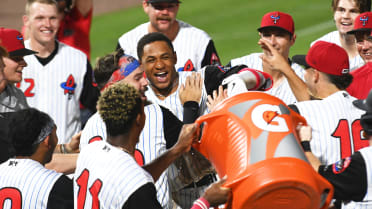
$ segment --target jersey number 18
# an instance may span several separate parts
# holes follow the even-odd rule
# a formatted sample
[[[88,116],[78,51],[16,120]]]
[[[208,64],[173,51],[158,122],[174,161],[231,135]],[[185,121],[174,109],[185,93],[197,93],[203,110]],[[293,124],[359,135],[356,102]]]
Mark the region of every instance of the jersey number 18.
[[[336,129],[333,133],[332,136],[340,139],[341,159],[343,159],[352,155],[352,153],[357,151],[362,148],[365,147],[369,146],[369,144],[367,140],[362,140],[362,135],[361,137],[362,129],[359,119],[352,122],[351,125],[351,132],[353,133],[350,133],[349,124],[347,120],[345,119],[341,119],[343,120],[340,120]]]

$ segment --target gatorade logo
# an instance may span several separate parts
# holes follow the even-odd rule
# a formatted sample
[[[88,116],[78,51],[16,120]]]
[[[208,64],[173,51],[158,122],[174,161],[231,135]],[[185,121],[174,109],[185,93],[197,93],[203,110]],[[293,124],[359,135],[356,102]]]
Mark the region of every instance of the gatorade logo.
[[[254,108],[251,115],[251,119],[255,125],[259,128],[263,130],[275,132],[288,132],[289,130],[288,126],[284,118],[280,117],[280,113],[281,111],[278,105],[263,104],[258,106]]]

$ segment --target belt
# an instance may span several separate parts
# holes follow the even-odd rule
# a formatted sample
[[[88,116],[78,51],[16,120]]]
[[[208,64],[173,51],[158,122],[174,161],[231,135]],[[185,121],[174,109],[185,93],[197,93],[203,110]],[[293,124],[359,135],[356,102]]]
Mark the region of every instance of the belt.
[[[206,175],[197,182],[194,182],[190,184],[183,188],[185,189],[189,188],[200,187],[209,185],[217,180],[216,176],[213,172],[213,174],[210,174]]]

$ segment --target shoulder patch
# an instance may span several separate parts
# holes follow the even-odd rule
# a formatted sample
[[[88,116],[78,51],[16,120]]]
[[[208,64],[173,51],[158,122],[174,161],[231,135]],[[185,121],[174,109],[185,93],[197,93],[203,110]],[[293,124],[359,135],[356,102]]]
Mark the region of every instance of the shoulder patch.
[[[335,174],[339,174],[343,172],[350,164],[351,160],[351,157],[347,157],[347,158],[341,160],[333,164],[332,169],[333,173]]]

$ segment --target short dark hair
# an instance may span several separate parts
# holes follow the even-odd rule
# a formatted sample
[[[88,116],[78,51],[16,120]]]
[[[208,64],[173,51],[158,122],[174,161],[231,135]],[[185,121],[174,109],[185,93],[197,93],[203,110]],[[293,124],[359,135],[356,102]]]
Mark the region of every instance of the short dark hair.
[[[324,73],[327,77],[329,81],[335,85],[336,85],[337,88],[341,90],[345,90],[351,83],[353,81],[353,77],[352,75],[348,73],[340,76],[336,75],[333,75]]]
[[[119,48],[119,49],[112,53],[106,55],[102,57],[97,58],[96,65],[94,69],[94,77],[99,89],[102,89],[106,84],[112,75],[118,68],[120,57],[121,57],[125,54],[124,53],[123,49]]]
[[[98,101],[98,111],[106,125],[107,134],[111,136],[116,136],[128,133],[132,125],[135,120],[137,115],[141,112],[143,103],[140,95],[138,91],[132,86],[128,84],[118,82],[113,84],[104,90],[101,95]]]
[[[170,49],[174,52],[174,48],[172,42],[167,36],[162,33],[158,32],[152,32],[154,33],[149,33],[143,36],[139,41],[137,47],[137,53],[140,63],[142,58],[145,45],[152,43],[156,41],[162,41],[166,42]]]
[[[47,125],[51,119],[49,115],[34,108],[27,108],[29,109],[20,110],[11,115],[10,120],[8,126],[9,130],[8,135],[9,139],[12,143],[16,156],[31,156],[36,150],[39,144],[39,143],[35,144],[36,140],[37,141],[43,127]]]
[[[356,4],[357,8],[358,8],[360,13],[362,13],[367,12],[371,10],[371,0],[353,0]],[[333,12],[336,12],[338,5],[338,4],[340,0],[332,0],[332,6],[331,4]]]

